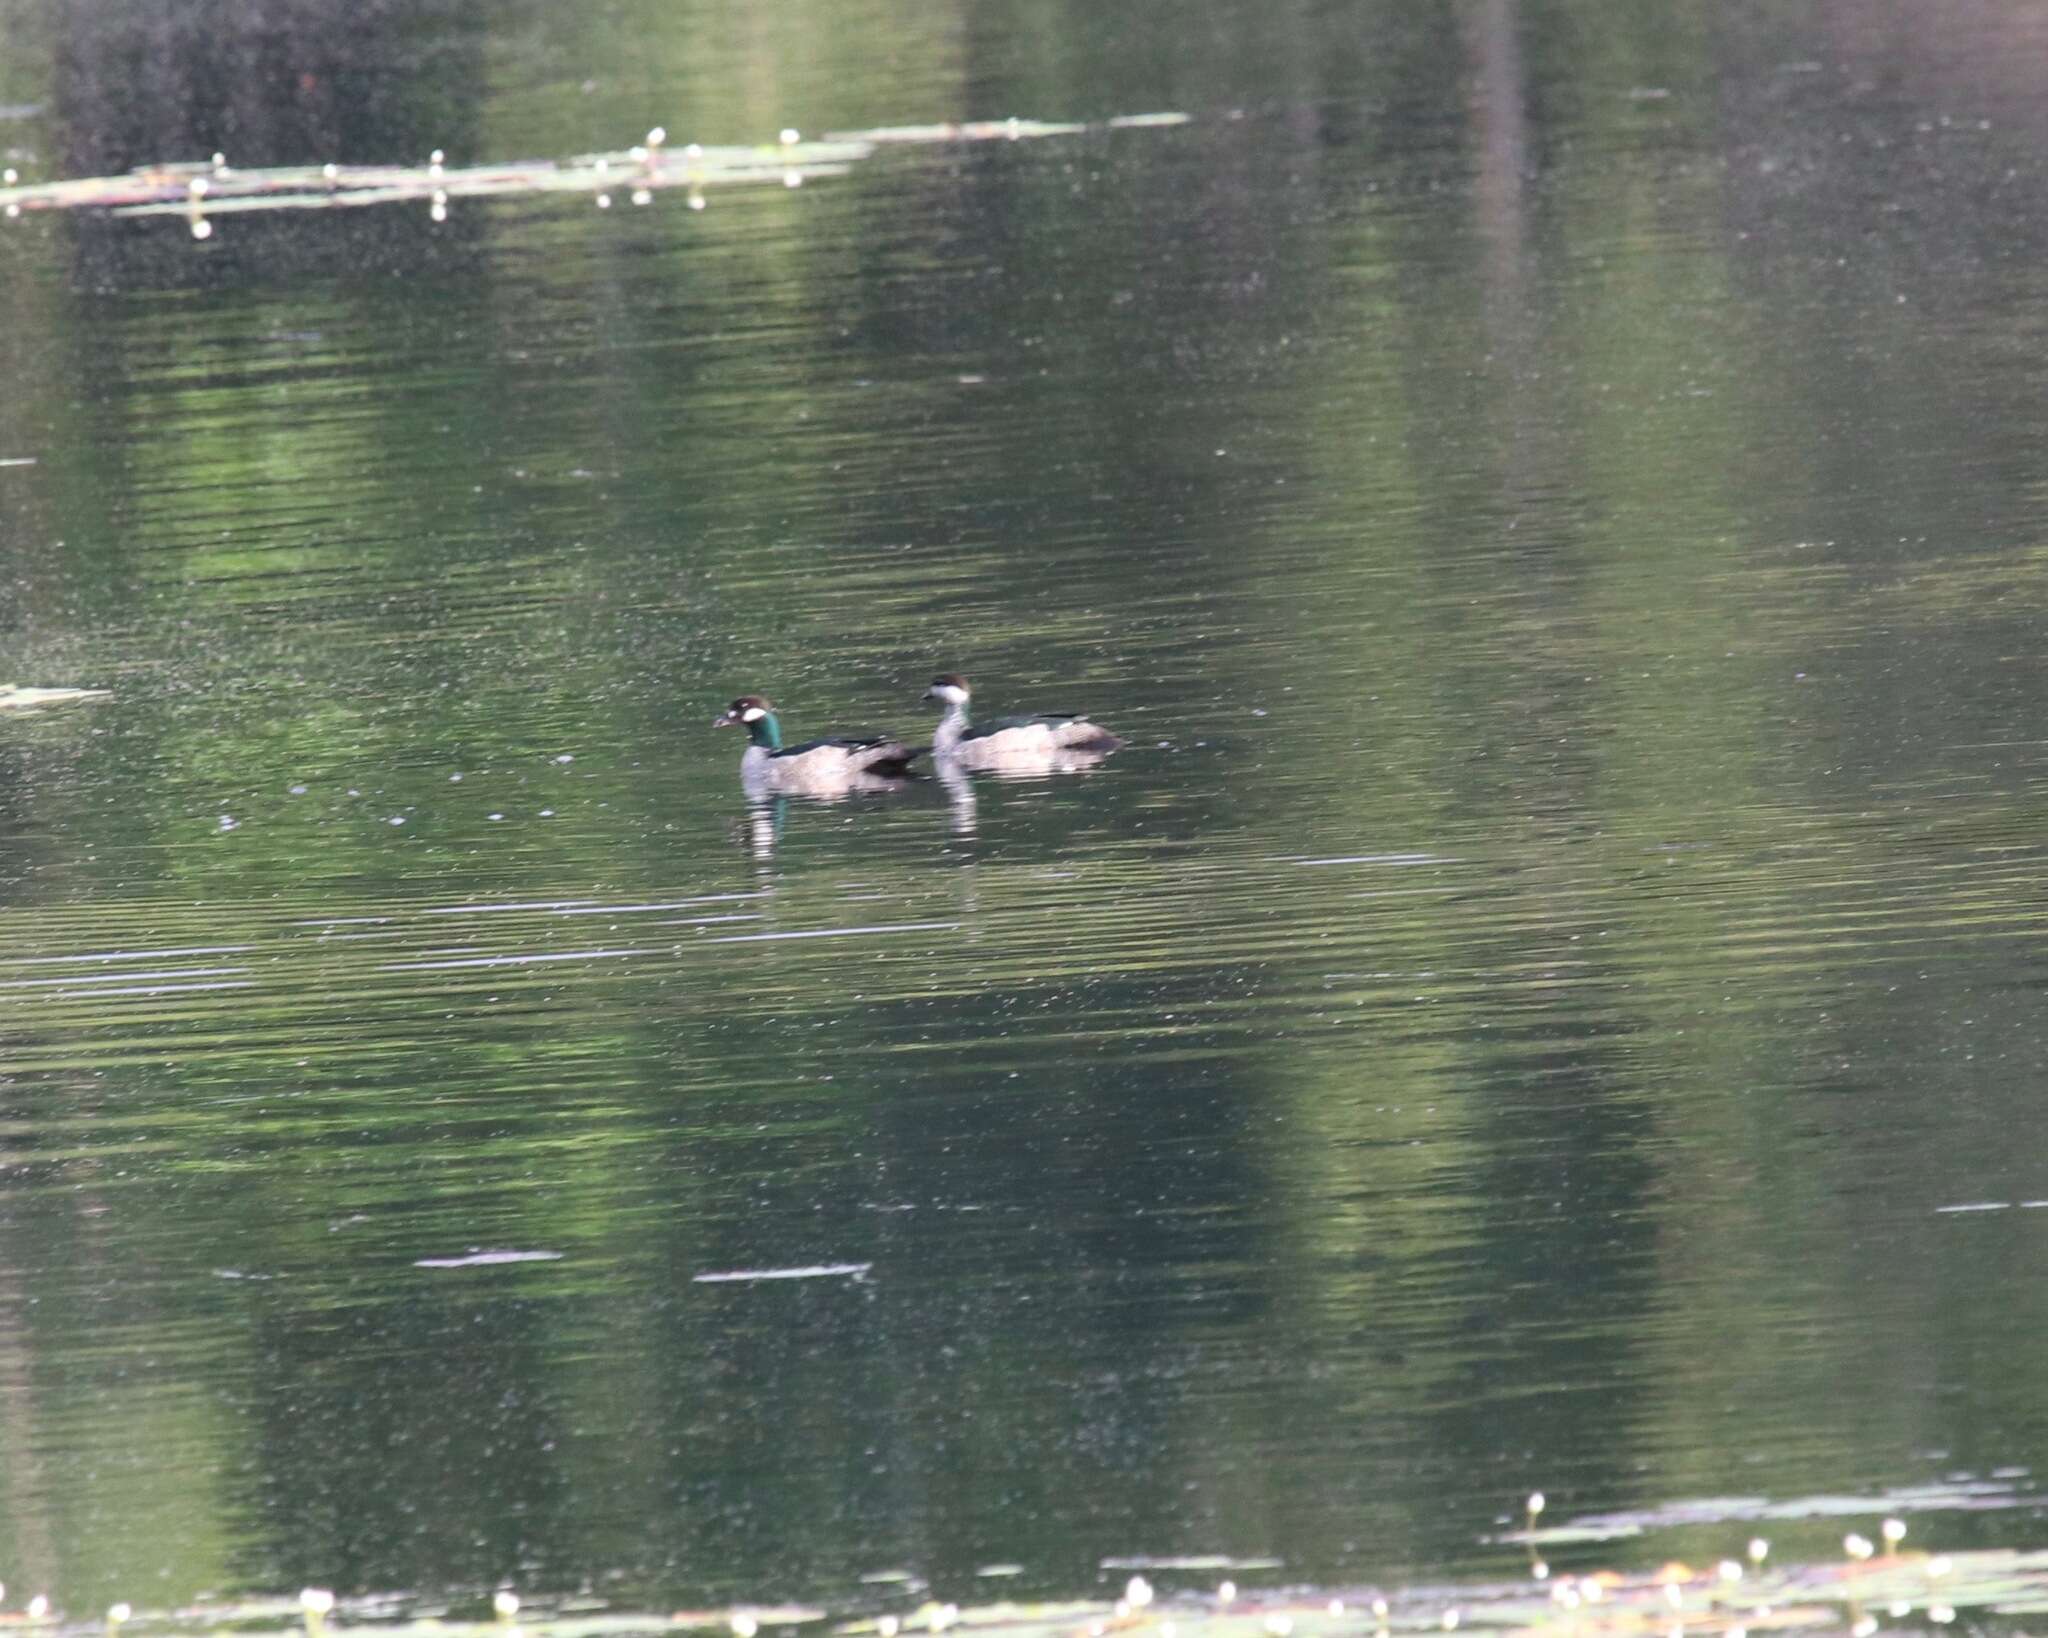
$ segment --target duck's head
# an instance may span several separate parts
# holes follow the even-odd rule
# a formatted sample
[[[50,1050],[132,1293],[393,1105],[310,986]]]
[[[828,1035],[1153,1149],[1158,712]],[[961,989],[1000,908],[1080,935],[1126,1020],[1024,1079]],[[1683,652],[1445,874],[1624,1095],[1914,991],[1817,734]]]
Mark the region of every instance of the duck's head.
[[[757,695],[745,695],[734,699],[724,712],[712,720],[712,727],[751,726],[773,716],[775,710],[767,699]]]
[[[948,706],[963,706],[970,697],[971,691],[965,677],[956,673],[947,673],[934,676],[923,698],[938,701]]]
[[[724,713],[713,719],[713,727],[743,726],[747,729],[752,745],[776,752],[782,748],[779,727],[774,708],[763,696],[745,695],[733,700]]]

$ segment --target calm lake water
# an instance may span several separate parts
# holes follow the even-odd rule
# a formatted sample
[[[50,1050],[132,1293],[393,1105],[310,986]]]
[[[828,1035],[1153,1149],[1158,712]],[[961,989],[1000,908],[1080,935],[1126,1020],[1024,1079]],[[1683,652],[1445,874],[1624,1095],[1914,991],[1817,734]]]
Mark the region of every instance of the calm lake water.
[[[0,1],[0,147],[27,176],[87,175],[163,158],[476,162],[627,145],[654,123],[705,142],[951,118],[1187,112],[1186,126],[886,152],[835,179],[599,211],[583,197],[226,218],[203,245],[180,222],[49,215],[0,224],[0,680],[106,687],[108,700],[0,721],[0,1578],[76,1609],[308,1583],[470,1600],[501,1583],[646,1607],[751,1596],[874,1608],[904,1570],[950,1598],[1095,1590],[1132,1554],[1275,1558],[1269,1578],[1343,1584],[1504,1567],[1488,1536],[1540,1485],[1558,1518],[1727,1496],[1879,1495],[1970,1478],[1915,1516],[1916,1540],[2036,1540],[2034,1475],[2048,1460],[2048,1152],[2038,1138],[2048,1030],[2048,197],[2037,6],[1860,4],[997,4],[185,6]],[[713,712],[742,690],[771,694],[794,734],[927,725],[918,698],[932,670],[959,668],[985,711],[1089,709],[1132,742],[1093,773],[750,813]],[[1741,1520],[1598,1549],[1606,1559],[1727,1552]],[[1827,1519],[1782,1527],[1784,1551],[1840,1539]]]

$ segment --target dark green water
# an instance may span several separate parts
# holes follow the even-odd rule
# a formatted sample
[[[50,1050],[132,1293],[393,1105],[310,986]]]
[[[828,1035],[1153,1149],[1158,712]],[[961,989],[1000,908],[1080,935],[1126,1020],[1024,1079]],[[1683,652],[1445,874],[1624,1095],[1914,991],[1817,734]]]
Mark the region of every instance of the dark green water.
[[[1094,1588],[1118,1554],[1272,1555],[1290,1580],[1364,1581],[1500,1565],[1482,1539],[1536,1485],[1559,1517],[1709,1497],[1861,1493],[1999,1474],[2017,1507],[1914,1525],[1939,1540],[2032,1539],[2032,1472],[2048,1461],[2048,1155],[2039,1138],[2048,973],[2048,205],[2034,12],[1828,4],[907,5],[257,8],[0,4],[0,146],[29,174],[84,174],[224,148],[240,163],[504,158],[627,144],[653,122],[709,142],[927,119],[1187,111],[1187,127],[885,154],[838,180],[607,211],[560,199],[228,220],[202,245],[180,223],[41,217],[1,232],[0,467],[0,680],[108,687],[110,700],[0,723],[0,1579],[80,1609],[236,1588],[598,1593],[638,1607],[746,1596],[860,1604],[869,1572],[908,1569],[941,1593]],[[963,668],[988,709],[1090,708],[1133,743],[1092,774],[749,814],[714,709],[757,688],[804,734],[919,719],[925,678]],[[863,1267],[863,1273],[721,1283],[704,1274]]]

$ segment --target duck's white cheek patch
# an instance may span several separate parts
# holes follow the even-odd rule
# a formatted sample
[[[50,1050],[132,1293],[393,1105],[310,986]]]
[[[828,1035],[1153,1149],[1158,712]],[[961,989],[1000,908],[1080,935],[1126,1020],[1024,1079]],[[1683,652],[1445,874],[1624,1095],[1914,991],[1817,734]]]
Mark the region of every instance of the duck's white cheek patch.
[[[760,707],[749,707],[742,714],[742,720],[748,722],[760,720],[766,713]]]

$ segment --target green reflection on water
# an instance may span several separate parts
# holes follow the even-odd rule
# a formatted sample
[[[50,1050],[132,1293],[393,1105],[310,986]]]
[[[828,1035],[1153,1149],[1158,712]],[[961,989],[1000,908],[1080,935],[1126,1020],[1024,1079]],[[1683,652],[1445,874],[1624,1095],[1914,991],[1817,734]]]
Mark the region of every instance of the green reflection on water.
[[[0,420],[0,523],[10,564],[0,676],[109,686],[108,703],[0,723],[0,1066],[7,1078],[0,1572],[84,1607],[164,1586],[601,1587],[633,1602],[850,1593],[862,1572],[906,1564],[944,1585],[997,1558],[1072,1592],[1113,1552],[1277,1554],[1310,1581],[1473,1566],[1475,1523],[1536,1484],[1580,1511],[1703,1495],[1869,1488],[2040,1460],[2030,1122],[2039,1057],[2038,412],[2033,281],[1914,255],[1903,229],[1870,272],[1869,136],[1924,139],[1910,88],[1879,98],[1796,33],[1486,6],[1098,21],[1026,5],[928,27],[899,8],[413,19],[470,77],[365,69],[394,100],[347,129],[279,112],[251,143],[473,133],[480,152],[570,151],[689,114],[712,137],[962,115],[1194,108],[1187,132],[895,157],[828,187],[606,217],[552,203],[226,228],[204,247],[129,223],[40,224],[0,238],[20,304]],[[959,666],[990,710],[1088,708],[1133,742],[1090,776],[947,790],[750,816],[709,710],[747,687],[773,693],[798,733],[916,724],[924,678]],[[1995,126],[1884,172],[1891,194],[1970,243],[2006,161]],[[7,13],[81,149],[106,86],[65,84],[47,13]],[[698,1274],[845,1263],[870,1276],[707,1286]],[[549,1262],[422,1268],[488,1250],[560,1253]]]

